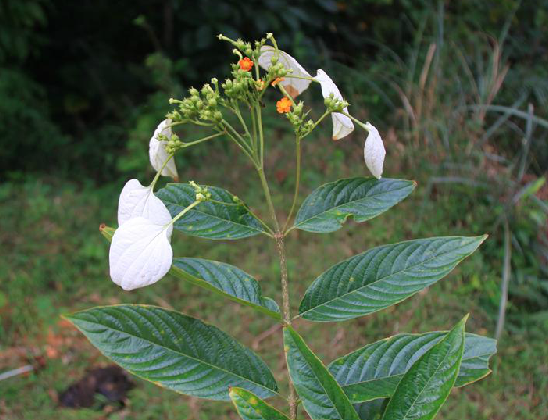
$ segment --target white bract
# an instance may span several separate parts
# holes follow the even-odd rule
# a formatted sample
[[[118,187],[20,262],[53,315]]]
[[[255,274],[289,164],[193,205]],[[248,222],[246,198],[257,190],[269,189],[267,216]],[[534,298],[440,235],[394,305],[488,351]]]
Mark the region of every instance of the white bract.
[[[285,52],[278,50],[278,62],[282,64],[287,70],[292,70],[292,72],[285,77],[278,83],[294,98],[296,97],[310,86],[312,76],[290,55]],[[271,59],[276,53],[276,49],[271,46],[263,46],[261,49],[261,54],[258,59],[259,65],[268,71],[272,64]],[[301,79],[300,77],[311,78],[309,79]],[[291,76],[297,76],[298,78]]]
[[[377,129],[368,122],[366,125],[369,131],[364,147],[364,157],[367,167],[376,178],[380,179],[383,171],[383,164],[386,153],[383,142]]]
[[[125,185],[119,197],[118,218],[118,224],[121,226],[130,219],[137,217],[143,217],[153,221],[160,225],[164,225],[170,222],[171,218],[169,212],[161,200],[155,196],[151,186],[146,187],[141,185],[137,179],[131,179]]]
[[[170,243],[173,228],[171,216],[163,202],[154,195],[151,187],[143,187],[136,178],[126,182],[119,199],[119,209],[118,213],[119,227],[113,235],[109,256],[110,275],[113,281],[125,290],[131,290],[153,284],[162,278],[170,269],[172,262],[172,249]]]
[[[159,124],[150,140],[149,147],[149,155],[151,164],[158,173],[161,169],[161,176],[171,176],[174,180],[178,180],[178,176],[175,162],[173,156],[162,170],[161,168],[169,157],[169,155],[166,150],[167,140],[160,140],[160,135],[165,136],[168,140],[172,138],[171,119],[166,119]]]
[[[354,125],[351,119],[341,113],[332,113],[333,127],[333,140],[339,140],[351,133],[354,129]],[[332,80],[323,70],[319,69],[314,79],[320,83],[322,91],[322,96],[326,98],[333,94],[334,99],[344,100],[338,88]],[[344,108],[344,112],[348,113],[347,108]]]
[[[113,281],[125,290],[131,290],[152,284],[164,277],[171,267],[173,254],[170,242],[172,226],[159,225],[144,217],[137,217],[128,221],[117,230],[113,236],[109,254],[110,275]]]

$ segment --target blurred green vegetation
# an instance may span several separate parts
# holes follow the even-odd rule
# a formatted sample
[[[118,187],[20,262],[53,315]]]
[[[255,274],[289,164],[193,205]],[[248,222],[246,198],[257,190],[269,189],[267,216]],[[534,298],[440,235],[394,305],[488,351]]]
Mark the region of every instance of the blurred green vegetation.
[[[0,275],[0,372],[30,363],[37,368],[32,374],[0,381],[0,419],[99,419],[107,415],[103,411],[58,409],[54,397],[91,367],[106,362],[80,335],[60,322],[59,314],[101,304],[136,302],[168,306],[206,319],[256,349],[278,373],[283,371],[283,355],[269,350],[281,348],[278,332],[257,343],[254,337],[271,327],[270,321],[171,278],[132,293],[124,293],[108,279],[108,246],[98,232],[99,223],[116,224],[117,195],[127,178],[151,179],[147,148],[152,132],[169,108],[167,98],[182,96],[189,87],[225,75],[233,58],[229,48],[214,37],[217,33],[253,39],[274,31],[280,45],[310,69],[323,67],[336,81],[358,118],[371,121],[382,132],[388,152],[385,176],[416,179],[419,185],[414,196],[375,220],[326,236],[293,232],[288,244],[294,308],[310,282],[331,264],[376,245],[427,236],[490,233],[490,239],[452,275],[420,295],[388,311],[339,325],[297,324],[307,341],[327,361],[368,342],[399,332],[421,332],[449,327],[470,311],[470,331],[493,336],[498,316],[504,255],[511,248],[509,299],[503,338],[491,377],[454,393],[439,418],[484,420],[548,418],[546,336],[548,332],[548,190],[544,182],[548,165],[546,103],[548,96],[548,1],[479,0],[443,1],[423,0],[199,1],[104,1],[3,0],[0,4]],[[182,179],[225,187],[265,215],[264,201],[251,174],[253,169],[225,142],[220,141],[190,149],[176,159]],[[271,244],[259,237],[235,242],[212,242],[176,235],[175,254],[221,260],[239,266],[261,280],[265,294],[279,299],[278,269]],[[305,143],[302,197],[323,182],[366,173],[362,155],[364,137],[358,132],[341,142],[330,142],[328,124]],[[235,418],[231,406],[183,397],[139,381],[126,409],[108,416],[114,419]],[[268,167],[277,206],[283,216],[290,203],[294,167],[292,144],[285,120],[266,104]],[[307,92],[304,98],[313,105],[318,92]],[[193,139],[198,134],[184,131],[180,134]],[[505,247],[505,228],[512,242]]]

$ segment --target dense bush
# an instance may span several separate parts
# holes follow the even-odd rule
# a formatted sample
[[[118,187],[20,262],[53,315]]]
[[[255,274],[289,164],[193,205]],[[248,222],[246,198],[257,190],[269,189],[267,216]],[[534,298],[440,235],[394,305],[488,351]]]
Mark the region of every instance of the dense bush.
[[[180,0],[157,2],[138,0],[131,2],[84,1],[59,3],[48,0],[4,0],[0,6],[0,81],[0,136],[3,146],[0,155],[0,172],[12,174],[17,171],[50,172],[54,170],[101,179],[103,174],[133,169],[130,162],[119,160],[129,138],[141,146],[143,133],[150,131],[151,124],[167,111],[164,104],[155,99],[158,89],[169,95],[178,94],[172,90],[201,83],[217,70],[230,53],[211,43],[214,34],[221,32],[234,37],[255,38],[269,31],[277,32],[282,43],[291,47],[301,61],[313,68],[323,64],[327,55],[367,76],[370,62],[376,53],[389,49],[403,57],[420,34],[433,30],[419,27],[426,17],[438,13],[441,3],[433,0],[349,0],[345,1],[319,0],[310,1],[260,0],[245,2],[230,0],[196,2],[192,7]],[[498,36],[509,15],[518,10],[510,23],[505,53],[520,84],[524,79],[541,101],[548,91],[539,78],[523,77],[533,65],[538,76],[545,74],[547,29],[546,0],[537,2],[464,0],[459,2],[445,2],[446,39],[462,39],[474,31]],[[510,102],[516,92],[509,88],[499,94]],[[373,106],[374,111],[386,112],[386,108]],[[202,54],[207,49],[214,54]]]

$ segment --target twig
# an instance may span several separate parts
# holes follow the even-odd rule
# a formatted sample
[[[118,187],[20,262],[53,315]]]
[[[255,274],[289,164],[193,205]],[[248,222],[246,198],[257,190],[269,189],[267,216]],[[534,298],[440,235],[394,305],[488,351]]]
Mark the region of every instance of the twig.
[[[507,218],[504,222],[504,254],[503,273],[501,289],[501,298],[495,336],[496,341],[500,339],[504,326],[505,318],[505,314],[508,298],[508,287],[510,275],[511,250],[512,252],[511,244],[510,231]]]
[[[4,372],[0,374],[0,381],[3,380],[32,371],[35,368],[31,365],[25,365],[25,366],[9,371]]]
[[[282,325],[283,324],[276,324],[266,330],[262,333],[253,341],[252,346],[253,350],[258,350],[258,348],[261,342],[268,337],[276,332],[281,329]]]

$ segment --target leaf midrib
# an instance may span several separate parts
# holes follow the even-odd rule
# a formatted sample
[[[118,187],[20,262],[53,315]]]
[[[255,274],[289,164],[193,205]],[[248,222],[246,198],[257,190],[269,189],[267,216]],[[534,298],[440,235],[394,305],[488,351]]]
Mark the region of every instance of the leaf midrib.
[[[251,226],[240,223],[238,223],[232,220],[228,219],[224,219],[218,216],[206,213],[207,212],[204,212],[195,208],[190,211],[189,212],[190,215],[192,212],[199,213],[208,217],[216,219],[221,221],[230,223],[236,226],[238,226],[261,233],[265,232],[265,231]],[[175,205],[181,207],[179,204],[175,203],[171,203],[169,204]],[[176,225],[180,225],[177,221]],[[182,217],[181,221],[185,219],[183,218]],[[258,220],[256,219],[254,218],[254,220]]]
[[[108,329],[116,331],[122,334],[125,334],[131,337],[137,338],[153,345],[166,349],[171,352],[201,363],[202,364],[209,366],[215,369],[229,374],[236,377],[243,379],[247,381],[263,388],[274,393],[275,395],[279,393],[265,386],[257,383],[248,378],[246,378],[233,372],[227,370],[216,366],[210,363],[185,354],[169,348],[158,344],[148,339],[143,338],[120,330],[116,328],[107,327]],[[90,323],[104,327],[105,326],[96,322],[92,322]],[[90,322],[89,320],[84,322]],[[142,375],[136,375],[142,377]],[[237,344],[241,346],[238,342]],[[263,360],[259,358],[259,360]]]
[[[386,276],[382,277],[371,283],[366,284],[360,287],[328,301],[322,303],[301,313],[299,313],[299,317],[309,312],[328,304],[343,298],[347,296],[385,280],[398,274],[403,273],[411,269],[424,264],[441,256],[448,254],[464,247],[464,245],[451,251],[444,253],[437,254],[430,258],[426,259],[422,261],[418,264],[408,267],[404,269],[390,274]],[[461,260],[457,260],[456,263],[457,263]],[[466,258],[465,255],[462,259]],[[351,259],[355,257],[351,257]]]
[[[333,207],[327,210],[325,210],[313,216],[298,223],[293,226],[298,227],[305,223],[307,223],[313,220],[321,217],[325,214],[333,211],[341,207],[352,204],[384,194],[386,192],[381,192],[379,193],[364,197],[356,200],[352,200],[345,203]],[[404,188],[410,186],[408,185],[398,189],[390,190],[390,192],[394,192],[399,191]],[[347,213],[345,219],[346,220],[351,213]]]
[[[260,233],[267,232],[262,230],[239,223],[227,219],[223,219],[217,216],[206,213],[197,209],[197,207],[193,209],[188,213],[196,212],[219,220],[228,222],[233,224],[237,226],[240,226],[254,230]],[[177,190],[174,192],[167,189],[170,185],[180,185],[178,184],[168,184],[163,190],[169,191],[170,195],[176,196]],[[259,221],[253,214],[248,211],[248,213],[254,220]],[[182,207],[180,204],[173,202],[169,202],[170,204]],[[223,190],[221,191],[225,192],[230,195],[229,191]],[[226,205],[230,205],[233,203],[226,203]],[[247,211],[247,208],[244,204],[244,206]]]

